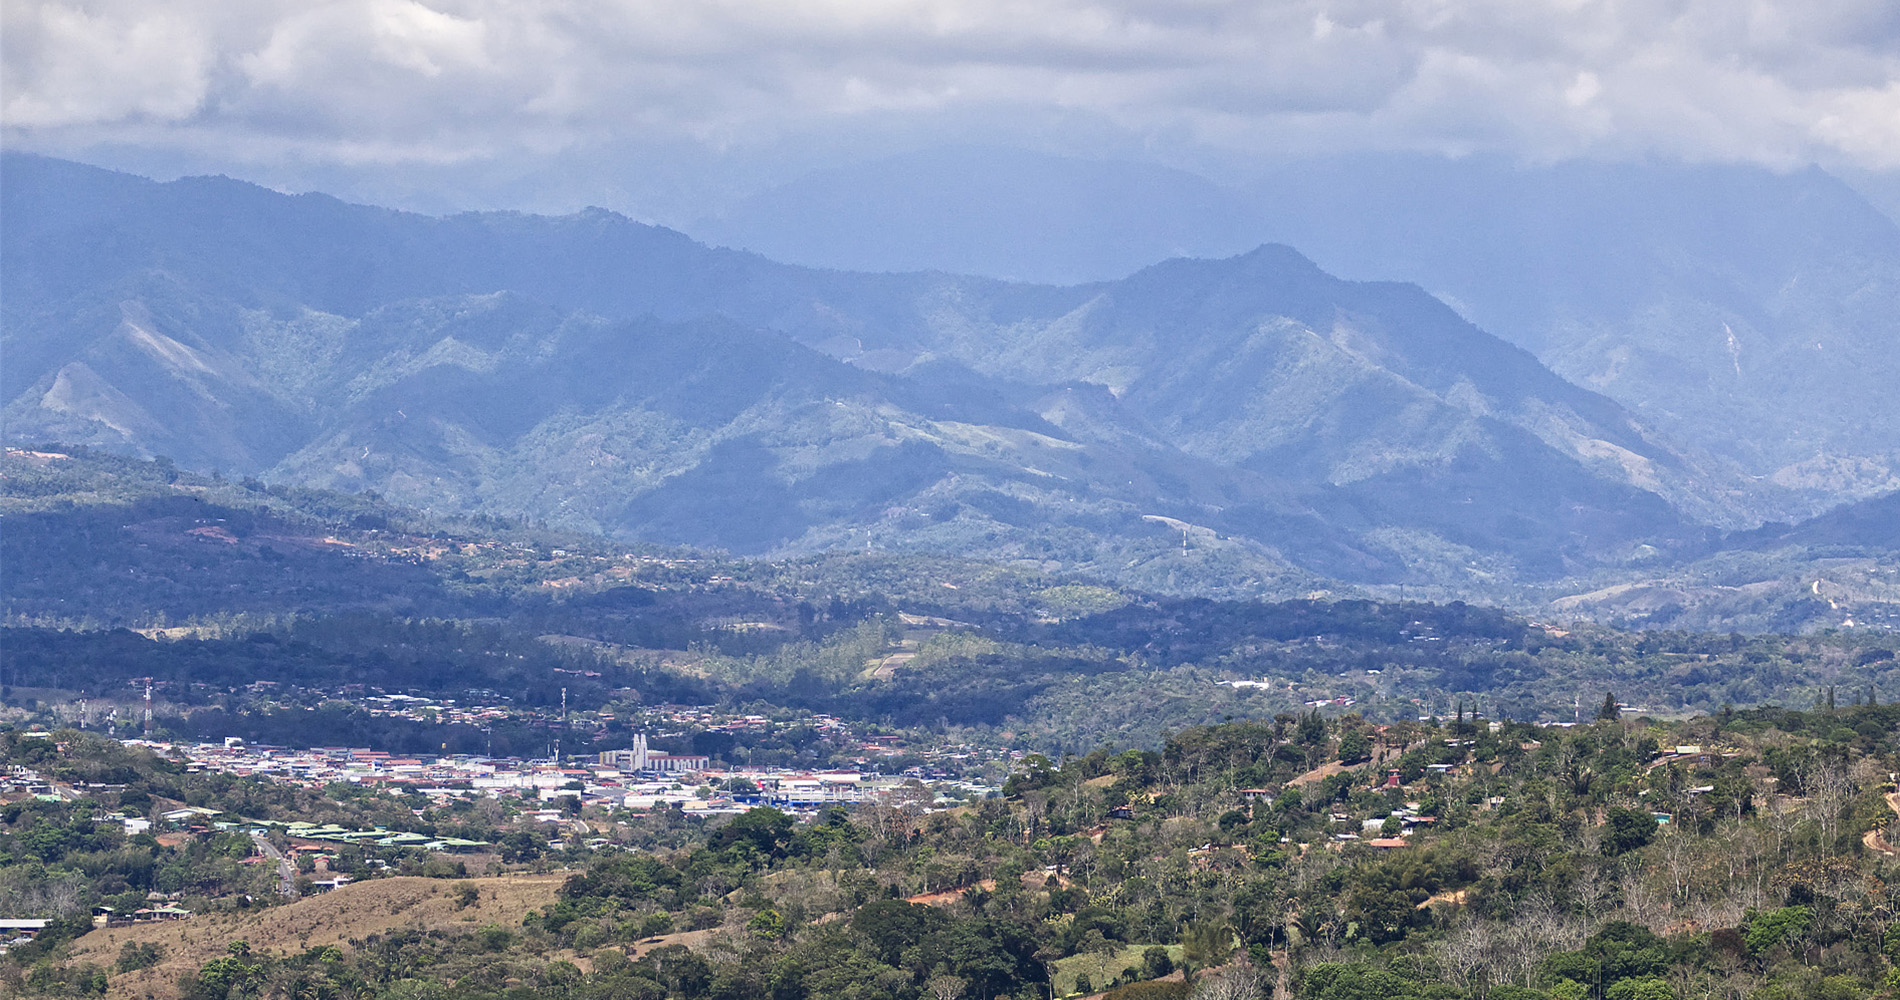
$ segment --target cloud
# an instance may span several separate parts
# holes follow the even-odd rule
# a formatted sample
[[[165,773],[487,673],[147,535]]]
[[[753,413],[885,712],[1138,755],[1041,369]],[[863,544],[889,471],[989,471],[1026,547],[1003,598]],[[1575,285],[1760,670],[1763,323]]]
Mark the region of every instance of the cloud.
[[[1274,0],[667,0],[304,0],[5,0],[1,118],[9,144],[73,149],[93,142],[207,150],[239,159],[404,165],[503,160],[642,141],[756,148],[868,124],[956,122],[965,130],[1025,128],[1056,116],[1153,143],[1182,142],[1244,154],[1283,150],[1410,149],[1505,152],[1527,157],[1654,156],[1793,164],[1817,160],[1877,169],[1900,167],[1900,7],[1889,0]]]

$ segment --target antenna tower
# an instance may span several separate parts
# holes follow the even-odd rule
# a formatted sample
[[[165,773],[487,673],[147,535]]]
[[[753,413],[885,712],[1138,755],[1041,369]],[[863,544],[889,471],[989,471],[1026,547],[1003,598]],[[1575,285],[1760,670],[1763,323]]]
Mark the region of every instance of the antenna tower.
[[[143,730],[145,738],[150,738],[153,731],[153,713],[152,700],[153,692],[151,680],[148,676],[145,680],[143,720]]]

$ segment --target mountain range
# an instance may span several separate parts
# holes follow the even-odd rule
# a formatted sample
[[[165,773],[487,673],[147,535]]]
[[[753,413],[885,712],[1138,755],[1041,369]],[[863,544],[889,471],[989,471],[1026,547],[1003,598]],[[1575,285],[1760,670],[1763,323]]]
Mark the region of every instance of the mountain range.
[[[276,192],[220,177],[157,182],[56,160],[11,154],[0,159],[0,332],[7,361],[0,385],[8,441],[92,444],[240,476],[380,493],[427,510],[518,514],[615,536],[768,553],[860,547],[925,549],[1022,560],[1160,589],[1267,593],[1309,590],[1326,580],[1459,583],[1537,579],[1706,551],[1719,535],[1801,507],[1797,492],[1747,475],[1741,460],[1658,431],[1641,413],[1563,378],[1413,284],[1341,281],[1285,245],[1218,259],[1172,259],[1112,281],[1047,286],[935,272],[863,273],[786,265],[595,209],[562,218],[493,213],[430,217]]]
[[[1787,489],[1793,515],[1900,488],[1900,401],[1887,389],[1900,374],[1900,227],[1852,186],[1818,168],[1781,172],[1750,165],[1591,162],[1529,164],[1496,158],[1367,153],[1263,163],[1220,184],[1194,174],[1138,163],[1083,160],[1004,149],[960,147],[922,150],[817,172],[751,196],[687,228],[696,235],[794,262],[861,269],[932,268],[1060,283],[1111,278],[1166,256],[1227,256],[1263,242],[1289,243],[1337,275],[1417,282],[1482,328],[1534,353],[1556,373],[1618,401],[1666,436]]]

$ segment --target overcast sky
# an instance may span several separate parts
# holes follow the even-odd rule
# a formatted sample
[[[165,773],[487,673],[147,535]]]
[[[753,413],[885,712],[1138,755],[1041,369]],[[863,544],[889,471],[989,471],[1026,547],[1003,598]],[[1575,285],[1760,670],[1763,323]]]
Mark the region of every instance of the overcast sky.
[[[1653,157],[1890,171],[1900,167],[1900,3],[1887,0],[606,0],[4,0],[3,114],[6,144],[163,173],[214,170],[285,186],[339,186],[413,201],[607,204],[650,216],[677,212],[719,184],[740,189],[813,166],[946,140],[1027,145],[1069,154],[1154,159],[1217,174],[1255,157],[1375,149],[1503,153],[1532,159]]]

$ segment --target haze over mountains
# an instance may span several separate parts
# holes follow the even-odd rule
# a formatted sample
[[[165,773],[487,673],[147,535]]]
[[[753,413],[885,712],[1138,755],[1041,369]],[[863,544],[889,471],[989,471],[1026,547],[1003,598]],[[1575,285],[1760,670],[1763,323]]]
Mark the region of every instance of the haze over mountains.
[[[784,265],[597,211],[556,218],[501,213],[429,218],[203,177],[164,184],[40,157],[3,158],[4,417],[9,441],[90,443],[244,475],[379,492],[426,509],[518,513],[627,537],[765,552],[872,545],[1029,559],[1165,589],[1299,590],[1320,577],[1364,581],[1526,580],[1704,550],[1716,533],[1872,489],[1878,473],[1800,482],[1808,496],[1756,478],[1740,431],[1651,406],[1633,410],[1562,378],[1413,285],[1340,281],[1287,246],[1265,246],[1219,260],[1167,260],[1113,281],[1058,287],[931,273],[855,273]],[[1863,240],[1839,251],[1864,270],[1822,269],[1825,247],[1789,257],[1838,289],[1858,279],[1852,311],[1891,293],[1887,228],[1867,222]],[[1800,418],[1860,444],[1854,469],[1876,469],[1899,421],[1881,417],[1893,399],[1836,399]],[[1884,342],[1850,312],[1832,336],[1866,379],[1883,370]],[[1771,357],[1759,378],[1797,388],[1828,377]],[[1714,291],[1760,291],[1776,271],[1767,265]],[[1784,294],[1805,324],[1834,298]],[[1684,255],[1691,277],[1729,266]]]
[[[1805,497],[1807,511],[1900,488],[1900,400],[1888,390],[1900,377],[1900,227],[1849,186],[1817,169],[1781,174],[1761,167],[1571,162],[1536,167],[1497,159],[1364,154],[1262,166],[1254,179],[1229,187],[1160,167],[1038,156],[1010,150],[962,148],[918,152],[816,174],[753,197],[693,229],[712,240],[795,262],[860,269],[934,268],[1056,282],[1109,279],[1167,256],[1225,256],[1267,241],[1287,243],[1342,277],[1414,281],[1452,304],[1483,329],[1531,351],[1562,376],[1616,399],[1671,439],[1716,454]]]

